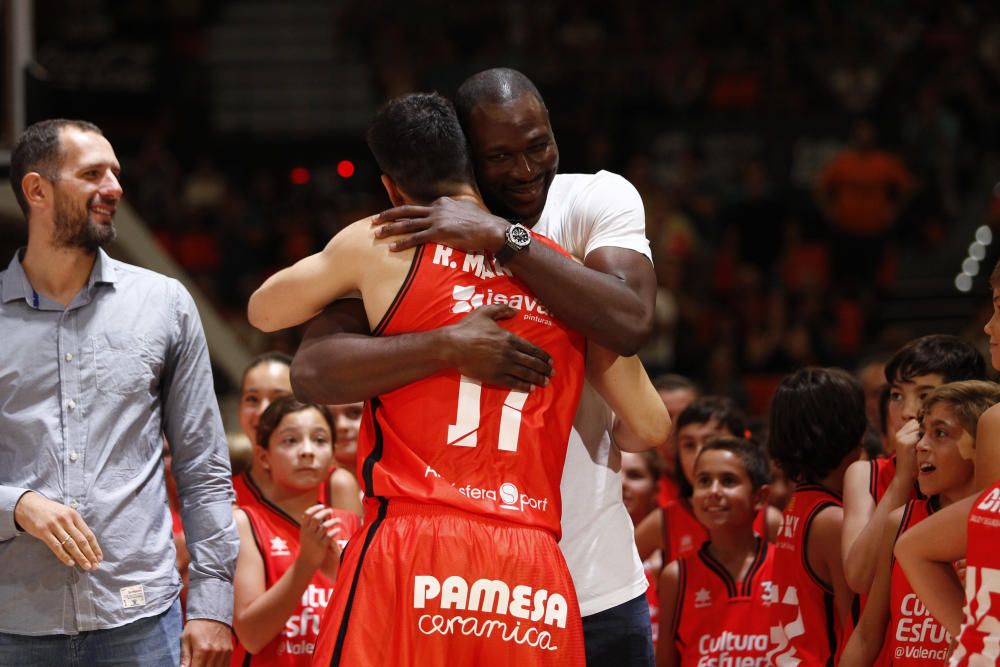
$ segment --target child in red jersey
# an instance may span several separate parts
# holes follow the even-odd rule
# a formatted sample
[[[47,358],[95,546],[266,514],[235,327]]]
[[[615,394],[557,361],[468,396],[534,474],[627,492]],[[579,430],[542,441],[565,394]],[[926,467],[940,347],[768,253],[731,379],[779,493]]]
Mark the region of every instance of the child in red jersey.
[[[1000,660],[1000,603],[995,602],[1000,594],[1000,406],[994,405],[983,413],[977,424],[975,462],[976,488],[984,490],[979,496],[973,495],[942,510],[909,531],[899,539],[894,552],[913,589],[930,612],[958,641],[948,665],[959,666],[997,665]],[[988,336],[991,362],[994,369],[1000,369],[1000,263],[991,274],[993,313],[983,329]],[[966,558],[964,608],[962,588],[953,563],[962,557]]]
[[[915,594],[898,563],[892,559],[892,549],[898,537],[936,511],[970,495],[975,489],[973,457],[977,422],[984,411],[1000,400],[1000,385],[980,380],[945,384],[936,389],[925,399],[920,418],[921,436],[916,448],[919,486],[926,500],[912,500],[890,515],[874,580],[864,612],[843,654],[841,665],[903,665],[909,667],[928,667],[941,664],[947,656],[951,637],[931,616]]]
[[[661,641],[657,650],[657,664],[661,667],[733,664],[738,665],[765,665],[770,644],[767,608],[776,602],[772,577],[773,548],[753,528],[755,518],[766,505],[771,468],[764,452],[753,442],[738,438],[725,437],[712,440],[701,449],[695,464],[692,503],[695,514],[707,530],[709,537],[697,553],[672,562],[661,573],[659,583]]]
[[[302,404],[289,395],[276,399],[260,417],[257,434],[261,450],[260,463],[272,482],[270,492],[257,503],[234,510],[240,537],[240,548],[234,582],[235,595],[234,622],[238,643],[233,653],[231,665],[309,665],[322,614],[331,597],[342,545],[359,526],[358,515],[316,503],[317,494],[333,467],[334,420],[327,407]]]
[[[678,496],[652,512],[637,524],[635,533],[636,545],[641,559],[646,560],[658,549],[662,550],[664,563],[695,553],[709,535],[695,517],[691,507],[694,462],[705,443],[711,438],[721,436],[742,436],[747,428],[745,416],[731,399],[717,396],[705,396],[697,399],[680,414],[675,424],[676,448],[674,469],[678,490]]]
[[[782,380],[772,400],[769,442],[770,455],[796,484],[796,489],[784,512],[782,525],[774,546],[776,551],[774,568],[777,600],[769,609],[771,635],[777,643],[769,657],[772,664],[795,664],[805,667],[835,664],[835,657],[848,627],[852,596],[844,577],[840,548],[843,514],[840,496],[845,469],[860,455],[859,446],[867,425],[863,391],[855,379],[843,370],[810,367],[798,371]]]
[[[872,583],[883,535],[887,532],[887,518],[891,512],[918,497],[916,486],[917,474],[914,449],[918,436],[919,426],[916,419],[923,400],[934,388],[948,382],[985,379],[985,364],[980,354],[966,341],[950,335],[929,335],[912,341],[897,351],[885,366],[885,375],[888,386],[888,406],[885,427],[892,436],[886,440],[896,446],[888,458],[859,461],[848,468],[844,481],[844,524],[842,546],[845,576],[853,591],[866,595]]]

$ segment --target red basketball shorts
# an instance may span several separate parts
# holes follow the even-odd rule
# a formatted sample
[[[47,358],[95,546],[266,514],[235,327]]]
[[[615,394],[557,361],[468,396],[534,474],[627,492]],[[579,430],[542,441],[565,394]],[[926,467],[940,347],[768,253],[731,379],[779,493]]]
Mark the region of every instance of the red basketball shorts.
[[[366,526],[348,543],[335,586],[335,593],[323,619],[313,665],[330,666],[450,667],[454,665],[583,666],[585,661],[581,619],[569,572],[553,535],[547,532],[434,505],[383,501],[377,514],[366,519]]]

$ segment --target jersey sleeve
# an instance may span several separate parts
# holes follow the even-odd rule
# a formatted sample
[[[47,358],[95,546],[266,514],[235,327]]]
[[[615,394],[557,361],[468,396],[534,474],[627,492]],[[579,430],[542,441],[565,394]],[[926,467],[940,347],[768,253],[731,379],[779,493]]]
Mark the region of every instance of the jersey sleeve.
[[[588,213],[590,227],[585,246],[585,256],[598,248],[607,247],[615,247],[633,250],[651,259],[651,253],[645,227],[645,214],[642,200],[636,188],[622,176],[601,170],[596,176],[591,185],[580,192],[576,204]]]

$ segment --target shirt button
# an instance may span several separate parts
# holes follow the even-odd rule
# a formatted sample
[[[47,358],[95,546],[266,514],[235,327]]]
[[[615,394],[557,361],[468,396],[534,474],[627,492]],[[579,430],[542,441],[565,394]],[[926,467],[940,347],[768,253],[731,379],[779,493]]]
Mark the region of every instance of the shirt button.
[[[65,355],[65,359],[68,363],[69,362],[73,360],[73,356],[72,353],[66,353]]]
[[[75,401],[71,399],[71,400],[68,401],[67,406],[70,411],[74,410],[76,406],[76,405]]]
[[[73,452],[70,452],[69,457],[70,461],[73,462],[77,461],[78,457],[78,455],[75,451],[71,451]]]
[[[77,501],[74,499],[69,502],[69,506],[73,509],[77,509],[78,505]]]

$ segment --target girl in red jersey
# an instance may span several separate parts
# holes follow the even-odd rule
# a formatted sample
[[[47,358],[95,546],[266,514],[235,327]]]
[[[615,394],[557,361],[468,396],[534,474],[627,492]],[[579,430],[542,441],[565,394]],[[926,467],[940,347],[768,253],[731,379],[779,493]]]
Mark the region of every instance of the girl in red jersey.
[[[280,352],[268,352],[255,357],[244,370],[241,383],[238,417],[241,428],[250,441],[253,452],[250,469],[233,477],[233,485],[236,496],[236,504],[242,507],[259,504],[262,497],[270,495],[272,482],[267,471],[262,466],[263,447],[258,446],[257,433],[259,420],[268,406],[280,397],[292,395],[290,375],[291,356]],[[319,502],[329,503],[333,507],[352,511],[360,515],[359,486],[349,469],[335,467],[327,483],[319,491]]]
[[[232,665],[306,665],[310,663],[322,614],[331,597],[342,545],[359,526],[358,515],[316,503],[317,494],[333,467],[334,420],[327,407],[302,404],[289,395],[276,399],[260,417],[257,434],[262,450],[259,462],[272,481],[270,492],[262,501],[234,511],[240,536],[240,549],[234,581],[235,596],[234,627],[239,642],[233,653]]]
[[[635,539],[640,558],[646,561],[657,549],[662,550],[664,563],[695,553],[709,535],[695,517],[691,505],[694,462],[705,443],[711,438],[721,436],[742,436],[747,428],[745,416],[731,399],[717,396],[705,396],[697,399],[681,413],[675,424],[676,444],[675,474],[678,488],[678,497],[652,512],[636,525]]]
[[[924,400],[920,417],[921,435],[916,447],[919,486],[926,500],[912,500],[890,515],[874,580],[864,612],[843,654],[841,665],[892,665],[912,667],[928,667],[941,664],[947,656],[951,637],[931,616],[915,594],[898,563],[893,560],[891,551],[898,537],[938,510],[970,495],[975,489],[973,456],[977,421],[982,413],[1000,400],[1000,385],[981,381],[967,381],[941,385]]]
[[[777,642],[769,657],[772,664],[795,664],[806,667],[835,664],[836,655],[849,625],[852,595],[845,580],[840,552],[843,513],[840,495],[845,469],[860,456],[859,446],[867,425],[863,391],[855,379],[843,370],[810,367],[798,371],[782,380],[772,400],[768,446],[772,457],[797,486],[786,509],[776,542],[775,569],[778,601],[769,608],[771,634]]]
[[[983,413],[977,425],[975,461],[976,489],[984,489],[980,495],[973,495],[942,510],[909,531],[898,540],[894,553],[920,599],[931,613],[958,641],[949,663],[955,667],[1000,664],[1000,602],[995,602],[1000,596],[1000,453],[1000,405],[994,405]],[[989,338],[990,359],[994,369],[1000,369],[1000,263],[990,275],[993,313],[983,329]],[[952,562],[966,558],[964,608],[962,587]]]
[[[767,607],[775,603],[772,574],[773,548],[753,530],[754,519],[766,505],[770,472],[769,462],[760,447],[751,441],[729,437],[711,440],[701,451],[695,465],[692,503],[695,514],[707,529],[709,537],[697,553],[672,562],[661,573],[659,584],[661,641],[657,649],[657,664],[661,667],[731,664],[765,666],[769,649]]]

